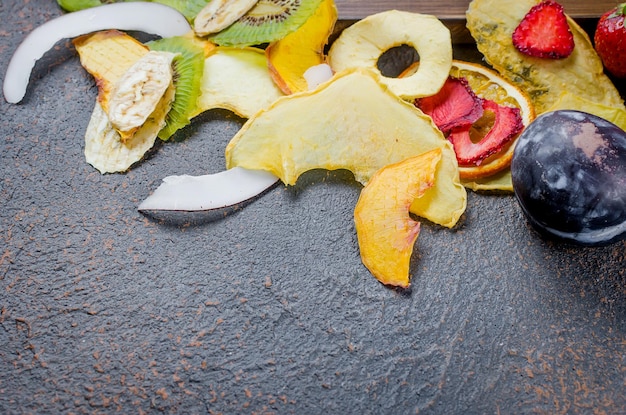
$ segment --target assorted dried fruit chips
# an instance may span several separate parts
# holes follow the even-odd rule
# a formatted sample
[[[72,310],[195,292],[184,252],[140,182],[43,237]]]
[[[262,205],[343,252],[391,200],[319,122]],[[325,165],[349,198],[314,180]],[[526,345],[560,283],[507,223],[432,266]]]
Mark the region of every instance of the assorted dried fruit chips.
[[[540,113],[565,107],[582,107],[626,126],[626,109],[615,87],[602,71],[602,65],[585,32],[552,0],[473,0],[467,11],[467,26],[485,58],[496,71],[472,63],[453,61],[450,32],[436,16],[392,10],[367,17],[342,31],[324,54],[338,15],[333,0],[290,1],[274,0],[197,0],[190,2],[171,2],[193,26],[144,45],[118,31],[97,32],[74,40],[84,68],[94,76],[100,92],[85,136],[87,161],[102,172],[123,172],[139,161],[159,136],[164,141],[202,112],[215,108],[226,108],[248,119],[226,148],[227,168],[244,174],[229,175],[227,180],[258,180],[241,198],[266,189],[277,178],[292,186],[303,172],[313,169],[347,169],[365,186],[354,213],[363,262],[382,283],[406,288],[410,283],[410,257],[420,226],[409,217],[409,213],[446,227],[454,227],[466,209],[466,188],[513,191],[509,166],[518,135]],[[416,49],[420,60],[397,78],[384,76],[378,68],[379,59],[388,49],[405,44]],[[220,175],[204,180],[169,180],[170,188],[179,191],[175,183],[213,185],[223,192],[228,188],[219,185]],[[310,68],[329,69],[328,78],[307,82]],[[64,1],[59,3],[72,10],[102,3]],[[210,206],[225,206],[240,200],[225,197]],[[207,204],[186,200],[185,206],[203,206]],[[168,193],[163,191],[157,200],[168,200]]]

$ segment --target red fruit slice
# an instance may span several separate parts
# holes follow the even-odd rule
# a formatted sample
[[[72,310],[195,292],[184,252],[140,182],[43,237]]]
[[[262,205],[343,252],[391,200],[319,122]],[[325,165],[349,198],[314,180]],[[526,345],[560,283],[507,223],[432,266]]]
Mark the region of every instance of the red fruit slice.
[[[519,108],[504,106],[498,104],[494,101],[488,100],[482,100],[485,113],[493,114],[495,118],[491,129],[477,142],[472,141],[471,132],[472,128],[458,128],[453,130],[447,138],[452,142],[456,154],[459,165],[478,165],[489,156],[498,152],[524,128]]]
[[[469,85],[465,78],[459,78],[449,77],[439,92],[434,95],[416,100],[416,106],[432,118],[436,126],[445,134],[455,128],[468,127],[480,118],[483,113],[483,107],[481,98],[477,97]]]
[[[513,44],[520,52],[533,57],[559,59],[568,57],[572,52],[574,48],[574,41],[573,36],[568,24],[567,19],[562,6],[555,1],[547,0],[533,6],[513,32],[512,38]]]

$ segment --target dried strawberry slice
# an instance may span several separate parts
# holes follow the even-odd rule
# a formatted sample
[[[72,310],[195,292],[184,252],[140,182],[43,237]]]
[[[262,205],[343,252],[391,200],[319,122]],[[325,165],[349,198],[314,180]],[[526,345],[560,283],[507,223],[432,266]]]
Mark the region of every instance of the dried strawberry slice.
[[[483,160],[499,151],[522,130],[524,126],[519,108],[504,106],[498,104],[494,101],[484,99],[482,105],[485,112],[493,114],[495,117],[493,125],[483,138],[476,143],[472,141],[471,134],[471,127],[457,128],[450,133],[448,139],[452,142],[457,158],[459,165],[479,165]]]
[[[575,46],[573,36],[568,24],[566,15],[563,8],[559,3],[550,0],[546,0],[532,7],[519,24],[514,31],[512,37],[513,44],[520,52],[533,57],[544,58],[559,59],[568,57],[572,52]]]
[[[465,78],[461,78],[449,77],[437,94],[416,100],[415,105],[432,118],[435,124],[444,134],[449,132],[455,128],[468,127],[482,116],[483,112],[482,99],[476,96]]]

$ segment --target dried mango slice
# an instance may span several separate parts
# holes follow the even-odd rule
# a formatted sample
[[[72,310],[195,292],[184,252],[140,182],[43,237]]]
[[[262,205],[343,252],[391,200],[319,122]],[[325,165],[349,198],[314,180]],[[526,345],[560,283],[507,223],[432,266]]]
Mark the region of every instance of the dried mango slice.
[[[354,212],[355,224],[362,262],[381,283],[406,288],[410,285],[410,261],[414,246],[420,230],[420,223],[412,219],[409,214],[409,208],[415,199],[419,199],[434,185],[437,166],[442,156],[442,150],[438,148],[422,154],[384,167],[373,175],[369,182],[362,190]]]
[[[81,64],[95,79],[98,90],[98,99],[104,111],[108,114],[109,99],[116,83],[135,63],[149,52],[149,48],[134,38],[118,30],[107,30],[81,36],[72,41],[79,55]]]
[[[302,173],[316,168],[350,170],[360,183],[366,184],[374,173],[384,166],[440,147],[442,151],[442,159],[436,175],[436,185],[411,205],[411,212],[443,226],[450,227],[455,225],[466,208],[466,190],[460,183],[457,162],[452,146],[426,115],[385,88],[377,75],[367,69],[352,69],[339,74],[313,91],[300,93],[283,97],[248,120],[226,147],[227,168],[238,166],[254,170],[264,170],[276,174],[286,185],[293,185]]]
[[[468,29],[475,40],[478,48],[488,62],[502,75],[516,84],[529,95],[538,115],[552,108],[564,91],[583,97],[589,101],[617,108],[625,108],[619,93],[610,80],[604,73],[601,61],[595,51],[588,35],[574,20],[568,17],[568,22],[574,37],[575,47],[571,55],[564,59],[550,59],[536,58],[525,55],[516,50],[512,41],[512,33],[530,8],[541,0],[472,0],[466,13]]]
[[[338,16],[334,0],[323,0],[316,12],[300,28],[281,39],[269,45],[266,49],[268,64],[272,77],[282,91],[286,94],[296,92],[305,91],[309,88],[303,73],[312,67],[325,62],[324,49],[333,30]]]
[[[197,103],[196,115],[208,110],[218,108],[229,110],[244,118],[249,118],[260,110],[266,108],[283,94],[273,81],[269,73],[264,51],[262,49],[250,47],[244,48],[216,47],[209,54],[205,61],[200,96]]]

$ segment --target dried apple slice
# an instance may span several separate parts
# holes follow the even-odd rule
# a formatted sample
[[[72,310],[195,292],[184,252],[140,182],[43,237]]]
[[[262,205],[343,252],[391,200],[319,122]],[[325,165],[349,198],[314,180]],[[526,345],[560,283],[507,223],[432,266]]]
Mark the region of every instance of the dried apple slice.
[[[196,115],[211,109],[220,108],[229,110],[244,118],[249,118],[260,110],[267,107],[283,94],[273,81],[269,73],[264,51],[262,49],[250,47],[242,48],[216,47],[209,54],[204,65],[204,73],[201,86],[201,93],[198,103]]]
[[[390,88],[392,92],[404,99],[410,100],[435,94],[443,85],[447,78],[452,65],[452,48],[450,31],[436,16],[391,10],[369,16],[346,28],[333,43],[328,54],[329,65],[337,72],[356,67],[366,67],[379,73],[378,62],[382,54],[388,50],[398,46],[407,45],[415,48],[420,57],[419,69],[410,75],[400,78],[382,77],[382,82]]]
[[[314,15],[309,18],[300,28],[281,39],[269,45],[266,49],[266,54],[271,76],[282,91],[286,94],[309,90],[304,74],[311,67],[325,63],[324,49],[333,30],[338,16],[334,0],[323,0]]]
[[[313,91],[286,96],[276,101],[266,110],[261,111],[247,121],[226,147],[227,168],[238,166],[254,170],[264,170],[276,174],[286,185],[293,185],[302,173],[316,168],[350,170],[359,182],[365,184],[377,170],[385,166],[436,148],[442,148],[442,162],[436,174],[436,185],[411,206],[411,212],[443,226],[451,227],[455,225],[466,207],[466,192],[459,180],[458,166],[452,146],[426,115],[385,88],[376,74],[368,70],[356,68],[339,74]]]
[[[409,214],[409,208],[414,201],[422,197],[434,184],[437,166],[442,156],[442,150],[438,148],[422,154],[384,167],[373,175],[371,180],[362,190],[354,212],[355,224],[362,262],[375,277],[383,284],[407,288],[410,284],[410,261],[414,246],[420,230],[420,223],[412,219]]]

